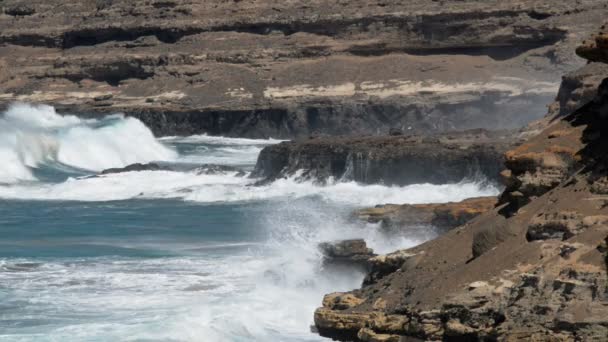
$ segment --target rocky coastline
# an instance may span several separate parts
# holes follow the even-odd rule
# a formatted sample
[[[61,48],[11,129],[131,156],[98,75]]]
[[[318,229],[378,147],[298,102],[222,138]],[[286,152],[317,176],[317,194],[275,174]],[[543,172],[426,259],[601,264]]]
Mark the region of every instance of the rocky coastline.
[[[419,183],[430,183],[439,184],[459,182],[464,179],[498,181],[498,175],[504,163],[504,153],[517,142],[516,134],[512,132],[494,132],[483,130],[473,130],[430,136],[406,136],[402,135],[357,137],[352,136],[336,137],[315,137],[306,140],[285,142],[264,148],[260,153],[253,175],[267,182],[281,178],[294,177],[298,179],[324,182],[330,179],[361,182],[365,184],[382,183],[388,185],[405,185]]]
[[[607,4],[597,1],[582,2],[537,0],[519,1],[430,1],[362,0],[333,3],[314,0],[309,2],[207,1],[201,3],[182,0],[124,1],[33,1],[5,0],[0,3],[0,108],[16,101],[51,104],[59,111],[91,116],[120,112],[140,118],[157,136],[203,134],[263,138],[302,138],[314,134],[384,134],[394,127],[415,135],[474,128],[516,128],[543,116],[544,106],[553,99],[560,75],[583,64],[574,55],[574,46],[601,21]]]
[[[414,204],[404,204],[400,205],[392,204],[377,205],[376,207],[357,210],[353,215],[359,219],[371,223],[380,223],[384,229],[391,230],[397,230],[405,226],[426,226],[431,225],[443,231],[451,229],[462,225],[476,217],[494,208],[498,199],[494,196],[483,197],[469,198],[460,202],[440,203]]]
[[[497,206],[433,240],[413,248],[373,258],[394,261],[381,272],[370,272],[361,288],[350,292],[328,294],[314,316],[316,330],[323,336],[345,341],[466,340],[603,341],[608,335],[608,253],[608,212],[605,204],[607,159],[604,152],[608,94],[608,82],[604,79],[592,100],[571,112],[550,121],[542,132],[505,154],[507,169],[502,173],[506,186]],[[600,33],[577,49],[579,55],[593,62],[608,62],[608,39],[605,33]]]
[[[205,134],[232,137],[292,139],[263,149],[251,174],[237,167],[208,164],[173,167],[152,163],[107,169],[91,177],[110,178],[122,172],[184,170],[201,175],[232,175],[251,178],[251,185],[264,185],[287,178],[319,184],[342,181],[391,186],[456,183],[466,180],[495,185],[502,190],[498,196],[467,199],[457,203],[383,204],[353,212],[354,219],[380,224],[383,232],[394,233],[407,226],[434,226],[442,235],[415,247],[378,255],[361,239],[325,242],[317,246],[325,268],[344,267],[366,273],[360,289],[326,294],[313,316],[315,333],[339,341],[386,342],[411,341],[606,341],[608,337],[608,159],[606,155],[608,120],[608,36],[606,28],[580,44],[606,17],[608,6],[604,1],[357,0],[330,2],[315,0],[305,2],[148,0],[118,1],[0,0],[0,111],[16,102],[52,104],[58,112],[90,117],[119,113],[138,118],[158,136]]]

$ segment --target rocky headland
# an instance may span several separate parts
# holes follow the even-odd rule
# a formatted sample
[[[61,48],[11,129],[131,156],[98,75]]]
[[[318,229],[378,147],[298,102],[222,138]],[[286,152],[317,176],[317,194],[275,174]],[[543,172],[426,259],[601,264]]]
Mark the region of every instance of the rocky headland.
[[[472,180],[481,179],[498,180],[498,175],[504,164],[504,153],[518,141],[516,133],[479,130],[465,131],[423,136],[364,136],[314,137],[309,139],[286,142],[266,147],[261,152],[252,176],[261,178],[265,182],[287,177],[323,182],[329,179],[352,181],[368,184],[381,183],[388,185],[405,185],[419,183],[428,183],[441,184],[461,181],[468,178]]]
[[[371,258],[376,262],[361,288],[350,292],[328,294],[314,316],[316,329],[323,336],[346,341],[486,340],[575,341],[605,341],[608,337],[608,200],[608,160],[605,153],[608,112],[608,78],[604,78],[590,102],[567,106],[574,111],[555,112],[536,126],[540,132],[505,154],[506,168],[501,174],[506,186],[497,206],[433,240],[414,248]],[[576,50],[579,55],[591,61],[608,63],[608,35],[601,32]],[[574,97],[579,99],[589,96],[587,89]],[[597,67],[588,65],[578,75],[584,74]],[[570,84],[575,77],[566,76],[563,81]]]
[[[234,136],[290,138],[321,134],[384,134],[394,127],[413,135],[474,128],[516,128],[543,115],[545,105],[553,99],[561,75],[582,65],[573,53],[576,43],[600,24],[607,5],[604,1],[529,0],[499,1],[364,0],[331,2],[312,0],[307,2],[146,0],[123,1],[97,0],[70,2],[55,0],[4,0],[0,2],[0,108],[16,101],[52,104],[60,111],[92,116],[120,112],[140,118],[158,135],[187,135],[195,133]],[[589,97],[589,91],[574,97]]]

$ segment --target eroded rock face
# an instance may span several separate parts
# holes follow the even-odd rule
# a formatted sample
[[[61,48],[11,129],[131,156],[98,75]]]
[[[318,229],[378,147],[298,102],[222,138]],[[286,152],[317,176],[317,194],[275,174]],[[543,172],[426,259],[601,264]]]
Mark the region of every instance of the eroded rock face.
[[[479,127],[517,127],[544,114],[544,105],[550,102],[558,82],[557,76],[580,65],[573,52],[574,44],[597,27],[605,4],[596,1],[578,2],[562,0],[497,1],[432,1],[360,0],[344,2],[203,1],[115,1],[3,0],[0,21],[0,108],[13,101],[40,102],[55,105],[62,112],[97,114],[123,112],[141,118],[158,135],[186,135],[196,133],[257,137],[305,137],[311,134],[385,134],[392,128],[413,134]]]
[[[511,215],[534,198],[542,195],[552,189],[572,175],[579,165],[580,157],[576,154],[583,146],[581,141],[582,129],[576,129],[563,121],[554,124],[538,135],[515,149],[508,151],[505,155],[505,164],[508,169],[501,172],[502,181],[506,188],[499,200],[500,204],[507,204],[502,211],[504,215]]]
[[[400,227],[422,225],[432,225],[443,230],[454,228],[463,224],[483,213],[492,210],[495,206],[497,202],[497,198],[493,196],[487,197],[471,198],[459,202],[405,205],[400,205],[388,204],[366,209],[358,210],[355,214],[358,218],[373,223],[381,222],[384,227],[391,229],[397,229]]]
[[[376,256],[371,248],[368,248],[366,242],[362,239],[351,239],[332,242],[326,242],[319,244],[319,248],[324,257],[324,263],[327,265],[352,266],[358,267],[364,270],[367,270],[369,266],[369,260],[375,256]]]
[[[554,118],[567,115],[580,108],[590,102],[596,95],[600,84],[604,79],[608,77],[608,65],[600,62],[592,62],[563,76],[559,91],[554,105],[550,107],[549,115],[553,120]]]
[[[603,341],[608,335],[608,247],[608,207],[603,194],[608,170],[608,159],[605,153],[606,139],[604,134],[608,128],[608,81],[604,81],[593,100],[552,125],[508,154],[507,189],[501,198],[508,200],[499,207],[479,216],[463,226],[453,229],[436,239],[400,253],[403,257],[396,262],[398,267],[377,277],[369,276],[370,280],[361,289],[342,294],[357,296],[359,304],[347,307],[324,306],[316,311],[315,318],[323,327],[322,335],[341,339],[341,323],[348,318],[348,337],[361,341],[417,339],[426,340],[464,340]],[[593,57],[601,56],[601,44],[593,49]],[[510,215],[505,215],[504,209],[510,206]],[[519,198],[524,200],[512,205]]]
[[[282,143],[264,148],[260,154],[252,176],[262,178],[265,182],[285,177],[295,177],[323,182],[331,178],[335,180],[352,180],[363,183],[383,183],[389,185],[404,185],[418,183],[428,183],[441,184],[461,181],[466,178],[473,179],[485,178],[495,181],[504,162],[503,154],[515,139],[510,133],[477,130],[426,137],[414,136],[354,137],[322,137],[306,140]]]

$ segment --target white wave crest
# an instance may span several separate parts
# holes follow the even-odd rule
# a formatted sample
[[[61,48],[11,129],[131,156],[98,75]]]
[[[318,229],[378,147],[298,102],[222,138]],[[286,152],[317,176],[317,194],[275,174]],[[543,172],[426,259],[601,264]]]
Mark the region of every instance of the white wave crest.
[[[0,117],[0,165],[0,183],[14,183],[18,181],[35,179],[31,169],[49,162],[57,162],[85,170],[98,171],[106,168],[121,167],[138,162],[148,162],[158,160],[172,160],[178,157],[176,153],[156,140],[150,130],[137,119],[118,115],[109,116],[98,120],[94,119],[85,120],[74,116],[64,116],[57,114],[53,107],[44,105],[14,104]]]
[[[199,135],[193,135],[191,136],[182,137],[180,136],[169,136],[160,138],[159,140],[168,142],[179,143],[199,144],[228,146],[233,145],[270,145],[279,143],[284,140],[271,139],[273,138],[265,139],[232,138],[230,137],[217,136]]]
[[[146,171],[105,175],[91,178],[71,178],[62,183],[52,184],[23,184],[0,186],[0,198],[19,199],[54,200],[99,201],[125,200],[135,198],[155,199],[162,198],[177,198],[198,203],[235,202],[296,198],[319,196],[324,199],[343,204],[369,206],[381,203],[423,203],[456,201],[471,197],[497,194],[498,190],[494,187],[472,182],[439,185],[425,184],[416,184],[402,187],[377,185],[364,185],[353,182],[337,182],[324,186],[317,185],[311,182],[297,182],[295,178],[278,180],[265,186],[254,186],[251,179],[237,176],[233,173],[214,175],[198,175],[194,172],[152,171]]]

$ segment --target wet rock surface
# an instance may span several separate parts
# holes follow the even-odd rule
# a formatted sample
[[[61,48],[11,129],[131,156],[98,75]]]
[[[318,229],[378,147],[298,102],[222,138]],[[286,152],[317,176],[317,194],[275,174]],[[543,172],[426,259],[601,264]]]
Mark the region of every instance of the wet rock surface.
[[[188,165],[178,166],[160,165],[156,163],[148,163],[144,164],[140,163],[134,163],[122,168],[112,168],[103,170],[99,175],[104,175],[128,172],[151,171],[170,171],[193,172],[199,175],[213,175],[229,173],[235,173],[236,176],[243,177],[247,174],[245,171],[238,167],[226,165],[210,164],[204,164],[196,166],[192,165]]]
[[[140,118],[158,135],[186,135],[198,133],[235,136],[289,138],[320,134],[386,134],[391,128],[411,134],[470,128],[516,127],[542,116],[544,105],[552,100],[561,74],[582,64],[573,54],[574,46],[602,21],[606,4],[600,1],[531,0],[521,1],[393,1],[361,0],[341,2],[204,1],[115,1],[3,0],[0,18],[0,107],[16,101],[53,104],[61,111],[93,116],[121,112]]]
[[[326,302],[314,314],[315,323],[321,335],[342,340],[374,341],[429,340],[466,340],[603,341],[608,335],[608,219],[608,207],[604,197],[608,160],[605,153],[607,121],[608,81],[603,81],[593,99],[568,115],[550,124],[539,134],[507,153],[506,189],[497,208],[489,211],[431,241],[410,249],[372,258],[378,261],[376,273],[370,272],[362,288],[333,296],[349,296],[351,306],[332,306],[339,298]],[[608,49],[600,39],[594,46],[578,51],[583,56],[599,61]],[[395,261],[391,263],[381,262],[392,257]]]
[[[134,163],[122,168],[112,168],[103,170],[100,174],[103,175],[120,173],[129,172],[150,171],[154,171],[169,170],[169,167],[162,167],[155,163],[148,163],[144,164],[140,163]]]
[[[404,185],[418,183],[429,183],[440,184],[458,182],[464,179],[479,180],[483,179],[498,180],[498,175],[504,164],[503,154],[517,140],[511,132],[493,132],[482,130],[469,131],[432,136],[330,137],[323,137],[282,143],[264,148],[260,153],[253,175],[267,181],[288,177],[294,177],[324,182],[330,179],[339,180],[349,180],[365,183],[383,183],[387,185]]]

